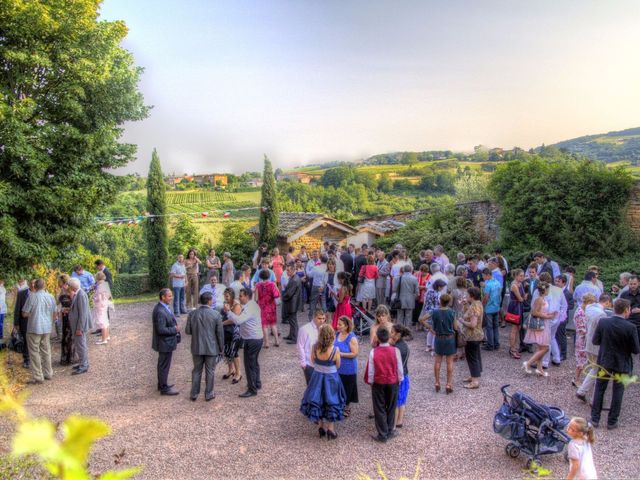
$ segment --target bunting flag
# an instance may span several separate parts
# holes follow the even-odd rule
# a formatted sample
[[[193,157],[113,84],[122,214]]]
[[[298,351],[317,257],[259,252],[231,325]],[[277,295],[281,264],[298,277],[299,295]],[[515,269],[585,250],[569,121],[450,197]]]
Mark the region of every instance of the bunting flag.
[[[228,211],[226,212],[224,212],[223,217],[224,219],[225,217],[225,219],[230,217],[230,212]]]
[[[206,218],[209,214],[208,212],[201,212],[201,214],[202,218]]]

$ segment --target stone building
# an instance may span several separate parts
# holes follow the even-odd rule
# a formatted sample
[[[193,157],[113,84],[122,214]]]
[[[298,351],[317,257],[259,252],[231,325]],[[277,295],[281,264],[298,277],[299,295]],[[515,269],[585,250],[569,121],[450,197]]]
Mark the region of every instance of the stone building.
[[[391,234],[405,226],[405,223],[392,219],[387,220],[373,221],[369,221],[356,226],[357,233],[348,238],[348,243],[355,245],[356,247],[360,247],[362,244],[366,244],[370,246],[375,243],[380,238]]]
[[[294,246],[296,253],[303,245],[310,251],[320,248],[325,241],[338,244],[345,244],[348,238],[356,234],[358,229],[322,214],[315,213],[281,212],[279,216],[279,226],[277,238],[277,246],[283,256],[288,250],[289,246]],[[252,235],[259,236],[259,226],[257,225],[248,230]]]

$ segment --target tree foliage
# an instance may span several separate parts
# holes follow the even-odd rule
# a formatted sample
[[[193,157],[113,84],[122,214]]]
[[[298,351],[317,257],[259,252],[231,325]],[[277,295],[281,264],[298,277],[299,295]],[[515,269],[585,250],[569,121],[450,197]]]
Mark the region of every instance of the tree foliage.
[[[629,172],[622,168],[609,169],[601,163],[564,156],[556,151],[555,156],[544,158],[535,156],[525,161],[515,161],[499,166],[489,181],[489,190],[501,209],[499,223],[501,231],[501,242],[512,249],[523,250],[541,250],[570,262],[574,262],[598,252],[605,257],[624,253],[634,246],[625,215],[633,180]]]
[[[225,228],[223,234],[218,242],[214,247],[220,256],[225,252],[229,252],[237,270],[243,264],[251,265],[252,257],[256,247],[255,242],[255,238],[247,232],[247,228],[245,224],[241,223],[228,223]]]
[[[279,218],[278,201],[275,180],[271,163],[265,154],[264,161],[263,181],[261,203],[261,209],[259,228],[260,233],[259,238],[260,243],[266,243],[270,246],[275,246],[277,237]]]
[[[439,244],[443,246],[447,252],[481,253],[485,247],[477,232],[470,213],[468,209],[456,207],[452,201],[446,201],[433,208],[431,212],[407,223],[406,226],[389,236],[381,238],[377,243],[383,248],[389,249],[400,242],[414,257],[421,250],[431,248]]]
[[[420,180],[419,188],[429,193],[436,194],[455,194],[455,176],[446,171],[442,171],[438,172],[434,172],[423,176]]]
[[[186,215],[182,215],[178,217],[172,236],[169,241],[169,251],[171,259],[175,258],[178,254],[182,254],[186,256],[189,249],[193,248],[197,250],[202,240],[202,236],[190,217]]]
[[[123,22],[98,21],[99,0],[71,0],[64,2],[25,0],[3,0],[0,9],[0,180],[0,254],[7,270],[49,259],[59,248],[75,242],[99,209],[107,205],[117,190],[118,180],[108,169],[123,166],[133,158],[136,147],[119,142],[124,122],[146,118],[148,110],[137,88],[141,69],[135,66],[132,55],[119,46],[128,31]]]
[[[158,215],[148,219],[145,223],[145,230],[147,245],[149,272],[149,279],[151,288],[158,289],[166,286],[168,278],[168,241],[166,209],[166,188],[158,155],[154,148],[147,181],[147,211],[152,215]]]

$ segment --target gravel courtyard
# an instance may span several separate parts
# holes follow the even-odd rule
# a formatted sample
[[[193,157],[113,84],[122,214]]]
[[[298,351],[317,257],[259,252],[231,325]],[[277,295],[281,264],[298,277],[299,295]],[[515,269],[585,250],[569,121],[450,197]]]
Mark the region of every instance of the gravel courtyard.
[[[90,372],[84,376],[70,377],[70,368],[57,366],[59,346],[54,347],[55,380],[33,388],[27,404],[33,413],[61,420],[72,412],[99,417],[109,423],[114,433],[97,444],[91,458],[91,470],[102,471],[112,466],[115,454],[125,450],[123,466],[144,465],[140,479],[316,479],[327,478],[354,479],[361,473],[377,479],[376,466],[379,462],[389,479],[412,476],[419,458],[423,460],[420,478],[522,479],[526,458],[509,459],[503,451],[507,442],[492,431],[493,415],[502,402],[499,386],[506,384],[531,394],[536,400],[562,407],[568,415],[589,416],[588,407],[576,399],[570,381],[574,362],[552,369],[549,380],[523,374],[519,362],[509,358],[506,351],[483,353],[484,373],[481,389],[469,392],[460,386],[468,371],[464,362],[455,364],[454,394],[434,393],[432,372],[433,358],[424,352],[424,333],[411,341],[410,372],[412,386],[404,426],[399,437],[381,446],[370,439],[375,430],[370,413],[370,389],[360,382],[360,404],[354,406],[352,416],[337,426],[338,441],[319,440],[316,427],[297,411],[305,386],[293,345],[271,348],[260,353],[263,387],[258,397],[246,399],[237,398],[245,390],[245,380],[236,386],[220,379],[226,368],[221,365],[216,372],[215,401],[206,403],[202,395],[196,403],[189,401],[191,358],[186,335],[174,357],[169,379],[181,393],[178,397],[161,397],[156,390],[156,353],[151,350],[151,303],[120,305],[112,325],[112,340],[107,347],[90,345]],[[640,456],[629,454],[637,449],[640,428],[639,387],[633,384],[625,394],[620,428],[616,431],[598,430],[594,456],[600,478],[638,478]],[[543,463],[557,479],[566,476],[567,466],[561,455],[545,456]],[[365,342],[359,357],[361,372],[369,349]],[[507,329],[502,329],[502,345],[507,345]],[[299,319],[306,322],[306,311]]]

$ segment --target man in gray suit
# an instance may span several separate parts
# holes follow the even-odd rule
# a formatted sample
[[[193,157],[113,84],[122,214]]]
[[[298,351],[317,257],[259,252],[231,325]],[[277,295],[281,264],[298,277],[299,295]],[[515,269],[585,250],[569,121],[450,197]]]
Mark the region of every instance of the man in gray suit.
[[[72,375],[77,375],[86,373],[89,367],[88,356],[87,337],[87,333],[93,328],[93,324],[90,309],[88,296],[82,288],[79,279],[75,278],[69,278],[68,285],[73,298],[69,313],[69,320],[71,332],[73,333],[73,339],[75,350],[79,358],[79,364],[73,368]]]
[[[288,323],[290,327],[289,334],[285,339],[289,344],[296,344],[297,340],[298,328],[297,313],[299,309],[302,293],[302,285],[300,277],[295,273],[295,263],[289,262],[286,267],[287,283],[282,294],[282,319],[283,323]]]
[[[191,342],[191,350],[194,366],[192,373],[191,401],[195,401],[199,395],[203,366],[205,370],[205,400],[210,401],[215,398],[214,389],[214,375],[216,364],[220,360],[224,350],[224,338],[222,320],[220,313],[213,309],[213,295],[209,291],[200,295],[200,305],[198,309],[189,312],[185,330],[185,334],[192,335]]]
[[[413,267],[409,264],[408,264],[403,267],[403,274],[394,284],[394,295],[398,296],[401,304],[401,308],[397,310],[397,322],[405,326],[408,326],[412,320],[413,311],[415,307],[416,298],[419,292],[419,285],[417,280],[412,274]]]

